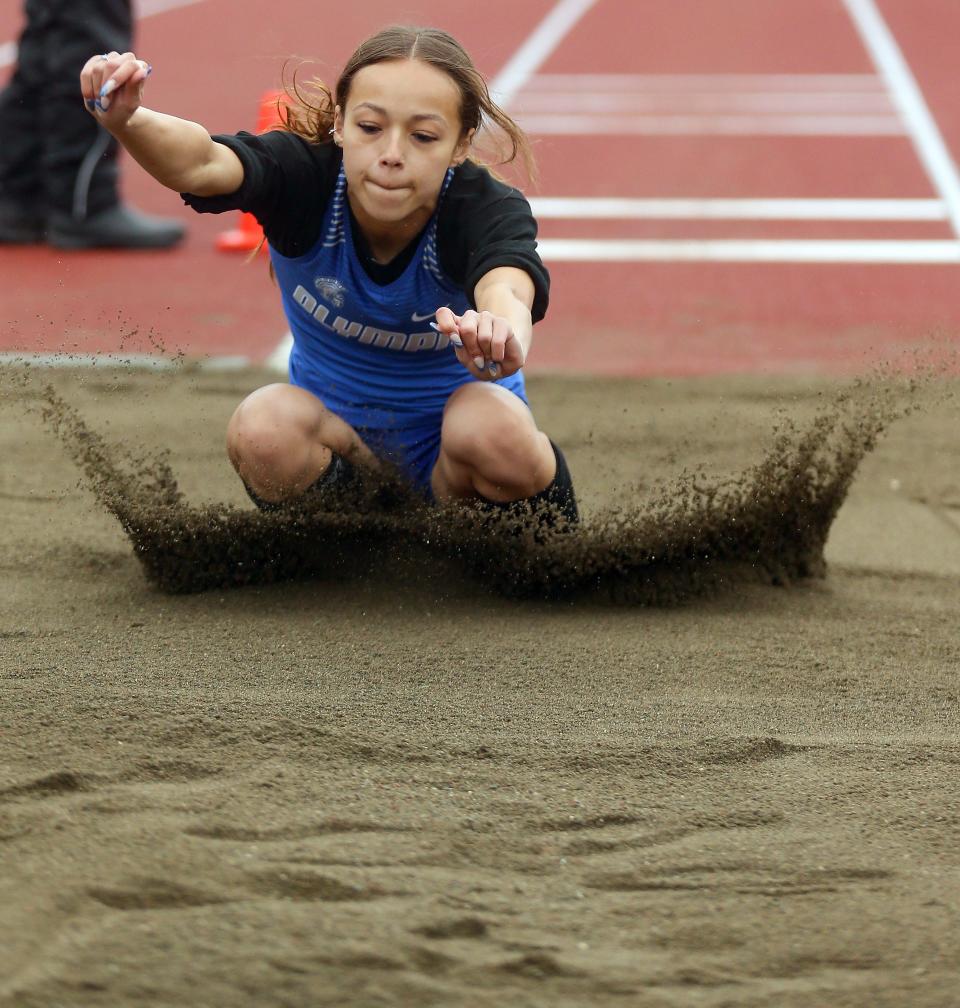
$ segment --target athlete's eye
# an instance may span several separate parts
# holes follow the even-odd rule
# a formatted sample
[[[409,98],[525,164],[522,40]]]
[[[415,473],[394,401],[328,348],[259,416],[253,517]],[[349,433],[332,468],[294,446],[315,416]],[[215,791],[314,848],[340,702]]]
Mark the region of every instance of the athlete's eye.
[[[418,132],[413,134],[414,138],[420,143],[425,144],[435,142],[439,139],[432,135]]]

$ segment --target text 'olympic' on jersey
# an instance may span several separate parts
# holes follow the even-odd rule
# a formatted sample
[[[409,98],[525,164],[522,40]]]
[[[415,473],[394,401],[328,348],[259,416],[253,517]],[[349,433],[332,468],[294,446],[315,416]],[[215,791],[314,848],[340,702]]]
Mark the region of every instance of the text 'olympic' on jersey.
[[[420,333],[407,333],[384,330],[356,321],[352,321],[338,315],[329,323],[330,308],[312,295],[299,283],[292,294],[293,300],[307,313],[326,329],[348,340],[357,340],[359,344],[371,345],[381,348],[410,352],[446,350],[451,344],[448,336],[432,330]]]

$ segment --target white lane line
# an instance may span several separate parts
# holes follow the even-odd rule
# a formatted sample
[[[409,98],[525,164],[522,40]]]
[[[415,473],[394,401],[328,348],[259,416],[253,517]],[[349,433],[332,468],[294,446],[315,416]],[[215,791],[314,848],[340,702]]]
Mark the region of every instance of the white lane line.
[[[544,261],[601,262],[635,262],[639,261],[686,262],[701,261],[751,263],[759,262],[897,264],[960,264],[960,241],[838,240],[627,240],[544,239],[537,244]]]
[[[545,219],[618,219],[731,220],[894,221],[935,221],[948,219],[946,204],[936,199],[794,199],[790,198],[756,199],[711,198],[661,199],[531,197],[530,202],[535,217]]]
[[[589,90],[538,92],[524,90],[511,106],[514,114],[547,113],[610,113],[617,112],[675,114],[710,113],[799,114],[823,113],[837,115],[872,114],[895,114],[889,94],[857,94],[838,92],[759,94],[750,92],[700,93],[623,91],[616,93]]]
[[[946,204],[954,231],[960,238],[960,175],[919,87],[898,45],[873,0],[842,0],[879,72],[885,80],[917,149],[920,158],[937,191]]]
[[[692,93],[706,93],[711,94],[747,91],[766,94],[795,91],[810,92],[836,92],[874,94],[887,94],[883,79],[874,74],[855,74],[833,75],[811,74],[777,75],[761,74],[539,74],[532,76],[524,90],[537,92],[552,91],[564,92],[585,90],[618,93],[622,91]]]
[[[291,331],[287,330],[280,342],[268,356],[264,361],[264,366],[274,371],[286,373],[288,369],[289,357],[293,347],[293,339]]]
[[[205,0],[140,0],[135,5],[136,16],[142,18],[151,16],[182,7],[194,5]]]
[[[140,0],[135,9],[135,18],[140,19],[145,18],[171,10],[204,2],[206,0]],[[10,42],[0,43],[0,69],[13,65],[16,61],[17,55],[17,42]]]
[[[902,136],[906,132],[902,120],[895,115],[885,116],[788,116],[719,115],[709,116],[685,115],[664,116],[626,115],[572,115],[563,113],[523,115],[516,116],[523,129],[533,135],[705,135],[784,136]]]
[[[506,106],[553,52],[568,33],[598,0],[560,0],[493,79],[490,84],[490,91],[501,106]]]
[[[118,367],[162,371],[176,370],[185,367],[185,362],[176,358],[144,353],[67,353],[24,351],[1,351],[0,364],[57,368],[88,367]],[[247,357],[236,355],[224,355],[187,361],[186,366],[198,368],[205,371],[228,371],[239,370],[250,366],[250,361]]]

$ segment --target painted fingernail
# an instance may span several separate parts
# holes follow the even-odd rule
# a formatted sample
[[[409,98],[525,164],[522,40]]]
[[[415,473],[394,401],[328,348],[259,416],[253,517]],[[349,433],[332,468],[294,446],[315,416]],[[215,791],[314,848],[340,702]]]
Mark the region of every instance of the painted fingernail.
[[[498,372],[498,366],[496,362],[490,362],[487,366],[488,371],[492,376],[496,376]]]
[[[153,73],[153,69],[152,65],[148,64],[147,64],[145,76],[149,76]]]
[[[99,93],[100,98],[106,97],[116,89],[117,85],[115,80],[111,78],[103,85]]]
[[[86,109],[93,110],[96,108],[96,101],[92,99],[85,100]]]
[[[478,370],[482,370],[485,365],[485,358],[481,356],[478,356],[472,359],[475,366]]]
[[[98,99],[94,102],[94,106],[99,112],[104,112],[107,110],[109,103],[105,105]]]
[[[436,331],[442,335],[447,335],[449,342],[454,346],[459,347],[463,347],[463,344],[456,335],[448,334],[444,334],[439,325],[434,322],[430,322],[429,325]]]

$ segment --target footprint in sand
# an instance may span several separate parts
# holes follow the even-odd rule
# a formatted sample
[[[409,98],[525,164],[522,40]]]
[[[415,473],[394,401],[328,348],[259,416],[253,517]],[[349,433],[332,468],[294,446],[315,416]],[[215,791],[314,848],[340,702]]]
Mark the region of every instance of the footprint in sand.
[[[390,896],[405,895],[400,892],[388,892],[374,886],[344,882],[329,876],[310,872],[287,869],[255,872],[249,876],[249,883],[260,896],[300,901],[344,902],[349,901],[367,901]]]
[[[647,892],[664,891],[687,892],[709,892],[780,897],[835,892],[858,883],[887,880],[893,874],[884,870],[857,868],[809,869],[792,872],[755,863],[744,863],[726,865],[696,864],[667,866],[623,872],[595,875],[585,880],[585,885],[594,889],[611,892]]]
[[[464,938],[475,939],[485,937],[488,933],[488,926],[482,919],[475,917],[463,917],[452,920],[426,925],[412,929],[416,933],[431,939],[459,939]]]
[[[85,891],[96,901],[109,908],[124,911],[175,909],[213,905],[229,902],[227,898],[165,879],[147,877],[139,880],[132,880],[127,886],[121,887],[102,886],[89,888]]]
[[[241,842],[265,842],[302,840],[336,834],[353,833],[409,832],[408,827],[387,825],[370,822],[332,819],[323,822],[266,829],[255,827],[245,827],[228,824],[215,824],[191,826],[183,831],[187,835],[204,839]]]

